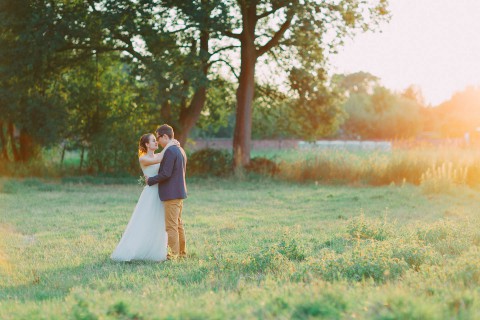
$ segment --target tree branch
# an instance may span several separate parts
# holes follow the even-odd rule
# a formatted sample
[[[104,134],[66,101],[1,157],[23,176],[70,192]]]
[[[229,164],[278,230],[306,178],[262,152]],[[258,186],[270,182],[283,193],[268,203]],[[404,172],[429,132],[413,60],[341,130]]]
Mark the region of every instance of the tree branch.
[[[125,51],[129,48],[125,47],[110,47],[106,46],[102,47],[103,46],[98,46],[80,45],[82,44],[76,45],[71,44],[66,46],[65,46],[55,51],[60,52],[72,50],[87,50],[92,51],[94,50],[100,53],[102,52],[119,51]]]
[[[230,46],[224,47],[214,51],[210,54],[212,56],[225,50],[233,49],[237,48],[241,48],[241,46],[237,45],[232,45]]]
[[[222,62],[226,64],[231,70],[234,75],[238,80],[239,76],[236,72],[234,67],[227,61],[223,59],[219,58],[221,59],[214,60],[208,63],[210,64],[207,65],[211,66],[215,63],[220,62]]]
[[[268,42],[257,50],[257,57],[259,57],[267,52],[272,48],[277,45],[279,41],[283,36],[290,26],[293,16],[293,14],[291,13],[287,15],[287,19],[286,20],[280,28]]]
[[[268,11],[266,11],[256,16],[258,21],[259,20],[262,19],[272,14],[273,14],[279,10],[287,6],[286,4],[283,5]]]
[[[224,31],[223,34],[228,37],[236,39],[241,40],[242,36],[242,34],[237,34],[230,31]]]

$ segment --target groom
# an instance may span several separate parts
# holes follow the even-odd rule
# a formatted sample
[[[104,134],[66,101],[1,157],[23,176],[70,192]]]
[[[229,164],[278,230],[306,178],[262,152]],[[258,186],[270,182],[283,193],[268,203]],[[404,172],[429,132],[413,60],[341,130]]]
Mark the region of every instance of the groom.
[[[165,210],[165,223],[168,236],[168,245],[172,254],[168,253],[167,259],[173,259],[186,256],[186,245],[185,234],[182,219],[183,199],[187,198],[187,192],[185,179],[186,165],[187,160],[186,155],[183,149],[175,144],[166,149],[164,156],[160,164],[158,175],[151,177],[144,176],[149,187],[158,183],[158,190],[160,199],[163,203]],[[174,137],[173,127],[163,123],[156,131],[157,142],[164,148]]]

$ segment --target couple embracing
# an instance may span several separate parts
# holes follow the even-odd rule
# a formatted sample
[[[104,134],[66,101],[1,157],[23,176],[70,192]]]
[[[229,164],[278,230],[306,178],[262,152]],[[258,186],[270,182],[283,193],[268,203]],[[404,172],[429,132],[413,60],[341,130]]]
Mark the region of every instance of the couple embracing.
[[[155,135],[151,133],[145,134],[139,140],[139,160],[147,185],[143,190],[124,233],[111,258],[116,261],[148,260],[157,261],[163,261],[186,256],[186,243],[182,217],[183,201],[187,196],[185,177],[187,159],[184,151],[174,137],[173,128],[165,124],[157,128]],[[159,144],[163,147],[162,152],[155,154]]]

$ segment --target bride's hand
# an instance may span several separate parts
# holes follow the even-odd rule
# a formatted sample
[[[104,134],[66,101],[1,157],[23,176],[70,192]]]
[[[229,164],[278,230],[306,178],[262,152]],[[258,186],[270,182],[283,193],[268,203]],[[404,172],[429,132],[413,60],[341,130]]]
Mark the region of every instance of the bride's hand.
[[[174,139],[171,140],[172,145],[180,146],[180,142],[178,140]]]

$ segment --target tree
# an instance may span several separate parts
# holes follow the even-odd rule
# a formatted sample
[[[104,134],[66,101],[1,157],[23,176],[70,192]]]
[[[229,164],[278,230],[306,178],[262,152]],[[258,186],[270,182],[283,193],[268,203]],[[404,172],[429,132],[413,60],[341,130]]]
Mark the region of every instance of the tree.
[[[222,6],[221,1],[196,0],[192,1],[179,1],[167,0],[163,1],[147,0],[140,1],[126,0],[88,0],[92,24],[99,20],[103,43],[99,46],[122,52],[137,66],[135,75],[149,88],[149,93],[152,97],[151,102],[157,105],[158,115],[162,122],[168,122],[174,127],[177,139],[184,145],[189,133],[198,120],[205,105],[209,81],[208,74],[213,63],[210,59],[214,51],[220,53],[212,45],[211,35],[226,18],[226,10],[219,10]],[[81,44],[74,45],[73,48],[92,50],[98,48],[90,46],[86,37]]]
[[[355,73],[355,74],[343,76],[336,76],[339,91],[343,92],[348,98],[345,102],[343,107],[348,117],[342,127],[343,135],[349,138],[378,139],[411,138],[416,136],[422,130],[423,122],[423,117],[422,112],[424,108],[420,103],[402,94],[396,94],[381,86],[377,78],[371,74],[365,73]]]
[[[136,149],[138,139],[142,134],[153,130],[156,119],[154,111],[150,104],[144,103],[138,83],[131,74],[131,66],[118,60],[118,53],[112,52],[91,58],[63,73],[58,85],[58,91],[67,98],[64,103],[67,111],[65,119],[68,127],[64,130],[63,143],[81,150],[80,170],[85,164],[88,170],[94,172],[137,172],[138,168]],[[88,151],[88,160],[83,156]]]
[[[11,139],[9,144],[14,161],[28,161],[38,153],[40,146],[54,143],[62,131],[63,123],[62,119],[65,114],[61,99],[57,94],[55,85],[57,72],[65,66],[66,58],[55,53],[66,43],[62,33],[61,23],[56,15],[56,6],[50,2],[21,0],[17,1],[7,0],[1,2],[0,11],[0,107],[3,120],[1,126],[7,126],[6,137],[1,127],[2,152],[4,156],[8,158],[7,139]]]
[[[315,76],[319,69],[324,69],[326,58],[326,53],[333,52],[335,47],[341,44],[345,36],[351,35],[354,31],[359,29],[366,30],[377,25],[381,17],[387,16],[387,0],[381,0],[368,3],[364,1],[354,0],[330,1],[300,0],[230,0],[227,7],[236,10],[230,22],[230,28],[224,31],[224,35],[240,43],[240,71],[237,92],[236,121],[234,136],[234,162],[236,167],[242,167],[248,164],[250,157],[252,114],[252,106],[255,88],[255,67],[257,62],[262,56],[269,54],[287,69],[288,73],[293,72],[300,67]],[[320,95],[316,95],[315,99],[319,99]],[[303,99],[308,99],[308,94]]]
[[[313,141],[319,138],[331,135],[337,132],[346,115],[341,105],[342,99],[340,92],[335,87],[331,88],[326,85],[326,76],[323,70],[319,70],[315,76],[303,69],[294,69],[290,74],[290,80],[292,89],[297,93],[299,97],[294,105],[290,110],[290,119],[294,124],[296,136],[309,141]]]
[[[438,115],[438,119],[440,122],[440,131],[444,137],[463,137],[466,132],[474,133],[480,126],[480,87],[470,86],[461,91],[457,92],[448,100],[438,106],[434,112]]]
[[[406,98],[416,102],[421,105],[425,106],[425,100],[422,91],[420,87],[416,85],[411,85],[405,89],[402,93],[402,96]]]

